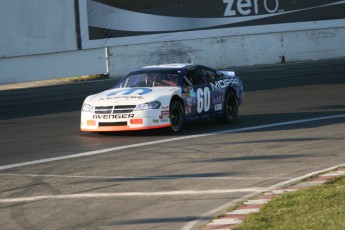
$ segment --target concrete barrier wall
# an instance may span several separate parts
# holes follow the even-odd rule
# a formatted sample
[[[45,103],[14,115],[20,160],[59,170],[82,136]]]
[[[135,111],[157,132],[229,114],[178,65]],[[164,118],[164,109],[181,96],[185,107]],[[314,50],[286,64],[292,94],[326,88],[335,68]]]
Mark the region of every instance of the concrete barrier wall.
[[[93,74],[106,73],[105,49],[99,48],[100,49],[95,49],[54,53],[7,58],[0,59],[0,84],[8,84],[13,83],[34,81],[43,80],[73,76],[79,76]]]
[[[281,63],[282,61],[291,62],[345,57],[345,28],[332,28],[330,29],[321,29],[297,31],[269,33],[265,34],[237,35],[222,37],[179,41],[163,42],[140,45],[130,45],[114,47],[109,47],[109,72],[112,77],[120,77],[132,70],[146,65],[176,62],[192,62],[207,65],[215,68],[219,68],[268,64]]]
[[[108,71],[111,77],[121,77],[134,69],[147,65],[176,62],[192,62],[220,68],[266,64],[311,60],[345,57],[345,32],[344,1],[337,0],[326,2],[321,0],[306,2],[302,0],[248,1],[251,7],[238,1],[189,1],[181,5],[179,0],[165,2],[156,0],[152,8],[147,8],[144,3],[133,0],[124,2],[119,0],[100,1],[92,0],[32,0],[28,1],[16,0],[1,0],[0,5],[0,84],[50,79],[64,77],[104,73]],[[170,5],[175,7],[175,16],[157,17],[161,10],[168,9],[168,15],[171,10]],[[213,9],[209,11],[193,11],[194,7],[205,7],[206,5]],[[113,4],[125,4],[128,10],[114,7]],[[133,6],[138,6],[139,12],[132,12]],[[177,20],[185,23],[175,23],[176,16],[181,17]],[[215,17],[210,26],[209,16]],[[143,19],[137,29],[138,19]],[[259,2],[265,4],[252,5]],[[107,60],[105,48],[109,56]],[[197,15],[188,15],[192,12]],[[163,6],[169,4],[168,8]],[[170,30],[166,31],[168,25]]]
[[[32,0],[28,1],[18,0],[1,0],[0,5],[0,26],[1,30],[0,43],[0,58],[28,55],[36,54],[77,50],[77,35],[75,19],[75,9],[73,0]]]
[[[106,61],[104,48],[81,50],[78,44],[78,39],[79,35],[78,28],[77,0],[32,0],[28,1],[16,0],[1,0],[0,5],[0,26],[1,30],[0,41],[0,84],[5,84],[41,80],[45,80],[63,77],[76,76],[104,73],[106,72]]]
[[[80,9],[81,19],[82,43],[82,48],[90,48],[104,46],[109,46],[109,66],[110,76],[115,77],[122,76],[132,70],[142,66],[156,64],[174,62],[191,62],[203,64],[216,68],[222,68],[236,66],[267,64],[344,57],[345,53],[344,35],[345,25],[345,0],[315,0],[311,1],[299,0],[213,0],[196,0],[184,1],[182,5],[180,0],[162,1],[158,0],[142,1],[130,0],[126,1],[116,0],[80,0]]]

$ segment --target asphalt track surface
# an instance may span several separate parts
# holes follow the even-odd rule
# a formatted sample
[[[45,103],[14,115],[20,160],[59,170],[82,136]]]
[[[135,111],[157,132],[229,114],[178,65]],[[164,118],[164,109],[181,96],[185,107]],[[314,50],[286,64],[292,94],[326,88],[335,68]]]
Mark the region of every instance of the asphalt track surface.
[[[111,80],[35,88],[0,91],[0,126],[1,130],[0,149],[0,229],[155,229],[198,229],[209,221],[228,204],[235,200],[273,185],[316,171],[345,163],[345,59],[316,62],[287,64],[234,69],[244,81],[246,93],[244,103],[241,107],[239,120],[233,124],[220,124],[210,120],[187,124],[182,134],[170,136],[164,130],[112,133],[105,135],[79,132],[80,109],[83,99],[88,95],[111,87],[116,81]],[[46,163],[37,163],[44,158]],[[199,220],[192,225],[192,220]]]

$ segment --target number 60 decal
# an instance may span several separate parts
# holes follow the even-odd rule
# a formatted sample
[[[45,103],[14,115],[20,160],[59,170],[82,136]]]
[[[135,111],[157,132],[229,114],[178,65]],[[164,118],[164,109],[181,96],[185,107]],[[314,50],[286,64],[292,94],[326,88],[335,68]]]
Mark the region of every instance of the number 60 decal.
[[[210,89],[207,87],[203,88],[205,89],[199,88],[197,90],[197,113],[208,112],[210,108]]]

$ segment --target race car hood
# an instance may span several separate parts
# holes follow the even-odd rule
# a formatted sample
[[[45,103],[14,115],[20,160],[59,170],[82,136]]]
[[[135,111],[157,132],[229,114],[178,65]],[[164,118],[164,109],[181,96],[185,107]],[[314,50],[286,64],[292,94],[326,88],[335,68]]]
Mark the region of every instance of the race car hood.
[[[136,87],[134,88],[118,88],[112,89],[102,92],[98,94],[92,95],[86,98],[84,103],[88,103],[94,105],[99,105],[118,104],[125,104],[130,105],[128,104],[134,105],[139,103],[143,103],[156,100],[159,100],[165,97],[171,97],[171,95],[178,94],[182,91],[179,87]]]

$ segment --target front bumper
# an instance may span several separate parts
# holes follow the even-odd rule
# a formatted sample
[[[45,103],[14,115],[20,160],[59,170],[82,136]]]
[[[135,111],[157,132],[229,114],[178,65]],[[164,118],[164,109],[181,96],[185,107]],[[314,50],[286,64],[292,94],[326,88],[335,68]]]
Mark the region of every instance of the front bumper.
[[[118,131],[141,130],[152,129],[168,127],[170,126],[170,120],[168,115],[162,115],[160,111],[151,112],[145,111],[145,112],[141,111],[128,114],[115,114],[103,115],[86,112],[81,112],[81,121],[80,130],[87,132],[111,132]]]

